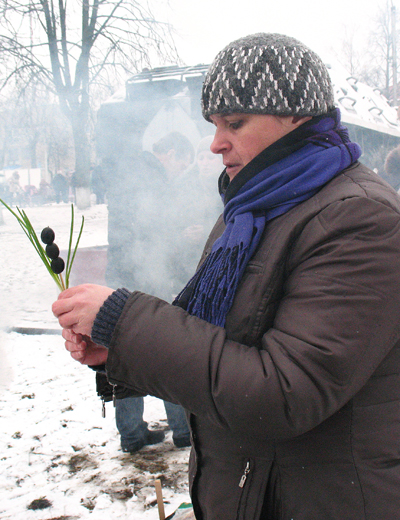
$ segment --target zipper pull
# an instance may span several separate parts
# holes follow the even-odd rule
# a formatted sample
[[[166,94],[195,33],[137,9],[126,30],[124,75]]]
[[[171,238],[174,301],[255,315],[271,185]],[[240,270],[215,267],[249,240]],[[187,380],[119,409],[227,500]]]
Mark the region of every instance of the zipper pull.
[[[102,401],[102,418],[105,418],[106,416],[106,410],[105,403],[104,399],[100,400]]]
[[[116,396],[115,389],[117,385],[116,384],[112,384],[112,389],[113,387],[112,393],[112,397],[114,409],[116,406]]]
[[[247,477],[250,472],[250,462],[248,461],[244,470],[244,472],[241,478],[239,483],[239,487],[242,488],[244,487]]]

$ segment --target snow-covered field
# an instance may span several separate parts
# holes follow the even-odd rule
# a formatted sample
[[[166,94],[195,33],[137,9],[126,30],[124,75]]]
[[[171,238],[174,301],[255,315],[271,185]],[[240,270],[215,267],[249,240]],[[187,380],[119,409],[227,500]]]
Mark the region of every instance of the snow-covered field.
[[[57,297],[57,288],[13,216],[3,209],[4,224],[0,228],[0,518],[14,520],[68,520],[89,518],[93,520],[155,520],[159,519],[154,484],[155,479],[161,479],[166,515],[170,514],[183,502],[188,502],[187,469],[189,449],[175,449],[169,430],[163,444],[145,448],[135,455],[121,453],[112,403],[106,405],[106,418],[102,418],[100,399],[96,396],[93,371],[73,361],[64,349],[57,322],[51,312],[51,304]],[[61,250],[67,248],[70,220],[70,204],[53,204],[25,209],[37,233],[49,224],[55,231],[57,243]],[[84,211],[85,225],[80,248],[107,244],[107,210],[105,205],[98,205]],[[162,402],[150,396],[145,399],[145,418],[152,427],[168,428]],[[79,228],[82,213],[75,209],[75,227]],[[46,334],[32,334],[43,328]]]

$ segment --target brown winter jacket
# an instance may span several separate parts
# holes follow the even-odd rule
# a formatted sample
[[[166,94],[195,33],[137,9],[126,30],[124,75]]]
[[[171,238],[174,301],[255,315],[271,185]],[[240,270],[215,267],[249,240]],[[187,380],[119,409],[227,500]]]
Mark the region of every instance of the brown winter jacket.
[[[331,181],[310,199],[267,224],[261,243],[246,269],[223,329],[191,316],[181,309],[149,295],[134,291],[126,303],[113,335],[107,365],[110,381],[127,385],[143,394],[151,394],[183,405],[190,415],[194,446],[190,462],[190,485],[197,520],[392,520],[400,518],[400,202],[396,193],[367,168],[357,163]],[[210,252],[212,243],[223,232],[223,222],[219,219],[206,246],[203,258]]]

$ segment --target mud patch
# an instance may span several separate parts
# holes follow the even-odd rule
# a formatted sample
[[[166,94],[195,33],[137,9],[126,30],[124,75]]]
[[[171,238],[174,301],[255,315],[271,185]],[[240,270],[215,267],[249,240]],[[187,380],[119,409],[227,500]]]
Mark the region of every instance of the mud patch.
[[[74,474],[80,471],[89,469],[93,469],[97,468],[97,464],[91,459],[89,455],[85,454],[78,454],[71,457],[68,462],[68,468],[70,473]]]
[[[46,497],[42,497],[32,501],[27,507],[28,510],[42,510],[48,508],[52,506],[52,502],[50,502]]]

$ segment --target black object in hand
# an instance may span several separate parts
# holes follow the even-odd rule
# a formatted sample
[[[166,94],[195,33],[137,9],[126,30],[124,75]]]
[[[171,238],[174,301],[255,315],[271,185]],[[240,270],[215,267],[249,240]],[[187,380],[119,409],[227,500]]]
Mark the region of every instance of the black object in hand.
[[[64,261],[61,257],[57,257],[51,261],[51,267],[52,271],[56,274],[61,274],[63,271],[65,267],[65,265]]]
[[[43,229],[41,233],[41,238],[42,242],[48,245],[52,244],[53,243],[55,238],[55,234],[53,230],[49,227],[47,227]]]
[[[70,233],[66,266],[64,260],[59,257],[59,248],[54,242],[55,234],[53,230],[49,227],[44,228],[41,233],[41,240],[46,246],[46,251],[40,243],[39,239],[25,211],[16,206],[16,212],[6,203],[0,197],[0,203],[5,206],[10,213],[16,218],[23,231],[26,235],[40,257],[49,273],[61,291],[66,290],[69,286],[69,277],[83,229],[84,219],[82,215],[82,221],[75,247],[72,247],[72,243],[74,227],[74,207],[71,203],[71,216]],[[65,280],[61,274],[65,267]],[[49,259],[52,260],[50,264]]]
[[[51,259],[55,259],[59,257],[59,253],[60,253],[59,247],[54,243],[50,243],[52,244],[48,244],[45,249],[47,256]]]

